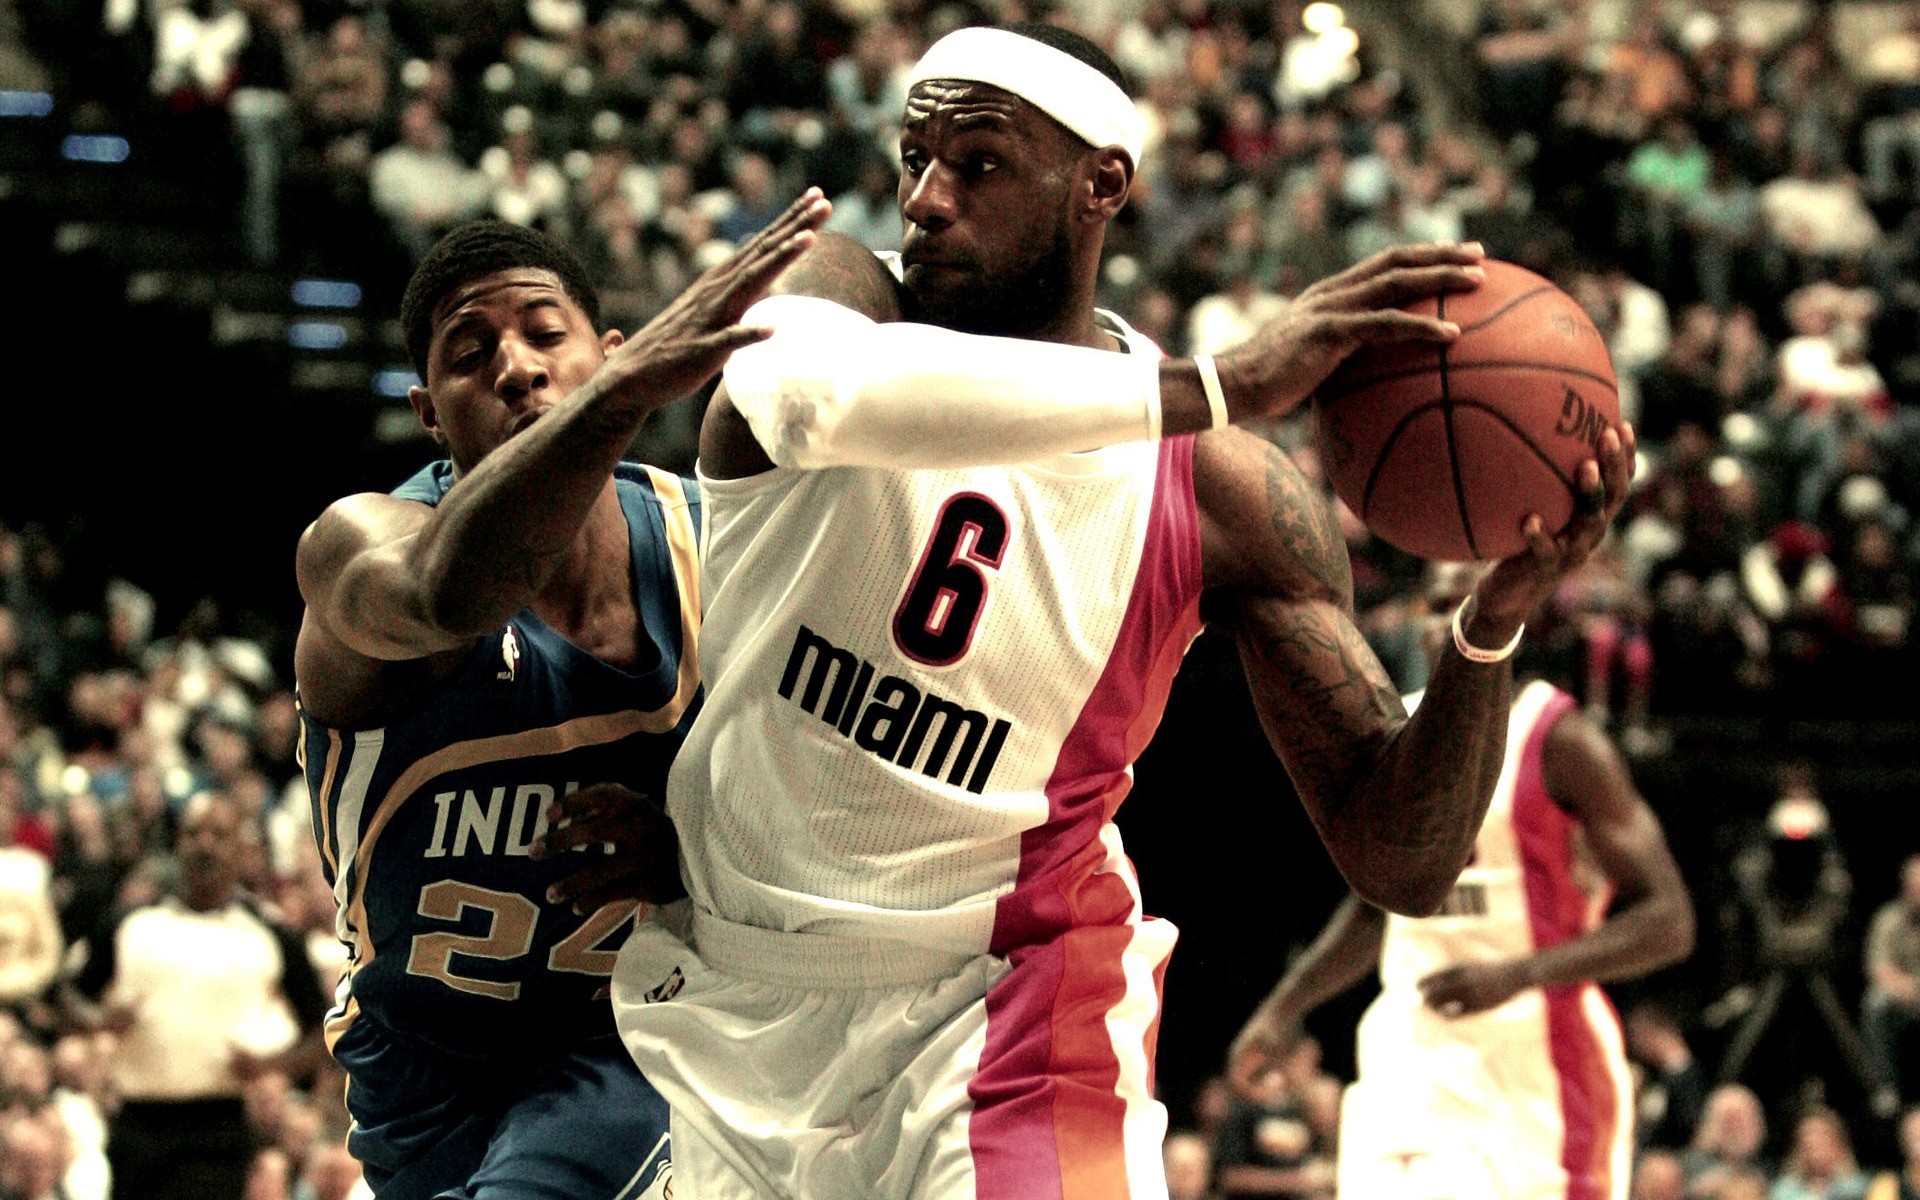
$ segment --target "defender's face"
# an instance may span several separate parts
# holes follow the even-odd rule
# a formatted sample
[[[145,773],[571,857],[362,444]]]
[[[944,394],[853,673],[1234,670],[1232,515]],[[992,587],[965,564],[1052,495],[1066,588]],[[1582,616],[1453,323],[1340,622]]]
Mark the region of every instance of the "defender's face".
[[[972,332],[1023,334],[1060,310],[1069,293],[1072,246],[1068,235],[1070,205],[1084,146],[1043,112],[1003,89],[980,83],[933,80],[916,85],[908,98],[901,139],[902,166],[898,195],[906,227],[902,255],[905,286],[928,321]]]
[[[468,470],[591,377],[622,336],[615,331],[599,336],[579,304],[566,294],[556,273],[539,268],[516,268],[480,277],[451,292],[436,309],[428,354],[426,388],[414,388],[409,398],[425,427],[448,451],[461,470]]]

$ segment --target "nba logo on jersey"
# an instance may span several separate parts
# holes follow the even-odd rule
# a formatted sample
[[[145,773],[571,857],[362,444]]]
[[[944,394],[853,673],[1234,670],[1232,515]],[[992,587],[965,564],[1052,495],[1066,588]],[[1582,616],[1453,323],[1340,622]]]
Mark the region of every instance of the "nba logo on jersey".
[[[647,1003],[660,1003],[670,1000],[680,992],[685,982],[683,973],[677,965],[664,981],[644,994],[644,998]]]
[[[498,680],[512,682],[516,677],[517,669],[521,653],[517,636],[512,623],[504,627],[501,645],[501,655],[506,668],[497,675]]]

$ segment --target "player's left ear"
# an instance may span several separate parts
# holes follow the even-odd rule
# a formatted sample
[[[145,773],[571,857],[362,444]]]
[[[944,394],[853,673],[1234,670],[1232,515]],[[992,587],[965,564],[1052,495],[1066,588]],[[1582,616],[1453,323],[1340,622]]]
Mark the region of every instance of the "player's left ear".
[[[408,390],[408,401],[426,433],[438,445],[444,448],[446,444],[446,435],[439,422],[429,391],[425,387],[413,386]]]
[[[624,343],[624,335],[619,329],[611,329],[602,334],[601,341],[603,353],[610,353]]]
[[[1134,173],[1134,164],[1126,152],[1117,147],[1106,147],[1095,152],[1092,158],[1087,193],[1088,204],[1084,212],[1086,219],[1105,221],[1113,219],[1123,208],[1128,198]]]

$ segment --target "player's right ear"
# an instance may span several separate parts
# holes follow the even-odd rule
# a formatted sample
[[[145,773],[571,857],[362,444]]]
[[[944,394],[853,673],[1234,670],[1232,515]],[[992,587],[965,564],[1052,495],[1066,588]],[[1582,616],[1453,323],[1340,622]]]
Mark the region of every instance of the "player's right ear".
[[[439,425],[430,394],[426,388],[419,386],[411,386],[408,392],[409,403],[427,434],[439,445],[445,447],[445,434]]]

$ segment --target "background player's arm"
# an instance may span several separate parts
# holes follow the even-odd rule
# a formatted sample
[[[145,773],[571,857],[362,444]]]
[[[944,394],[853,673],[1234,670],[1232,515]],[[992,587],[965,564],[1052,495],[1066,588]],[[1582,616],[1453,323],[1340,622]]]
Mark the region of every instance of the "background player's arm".
[[[746,478],[778,465],[808,469],[836,466],[950,467],[1026,461],[1100,446],[1210,429],[1212,416],[1194,359],[1149,361],[1084,346],[968,334],[909,321],[899,285],[871,251],[844,236],[824,232],[816,246],[774,289],[775,295],[833,302],[763,305],[749,319],[774,325],[775,337],[734,357],[702,435],[702,469],[713,478]],[[1479,248],[1438,245],[1396,248],[1311,286],[1245,345],[1220,356],[1218,366],[1228,418],[1235,421],[1280,415],[1296,407],[1341,360],[1363,345],[1421,340],[1442,343],[1458,332],[1446,322],[1401,311],[1399,306],[1438,292],[1471,289],[1479,279]]]
[[[1363,980],[1377,968],[1385,931],[1386,913],[1350,894],[1338,906],[1324,929],[1288,968],[1274,988],[1247,1019],[1228,1051],[1228,1076],[1242,1091],[1252,1091],[1262,1075],[1280,1068],[1282,1058],[1297,1039],[1307,1015]]]
[[[1326,501],[1279,449],[1235,429],[1205,435],[1195,444],[1194,485],[1201,514],[1205,578],[1228,617],[1263,725],[1337,867],[1360,897],[1392,911],[1422,916],[1435,910],[1465,865],[1503,763],[1511,676],[1510,663],[1477,664],[1454,652],[1441,656],[1417,713],[1409,719],[1390,679],[1354,623],[1350,567],[1343,539]],[[1603,439],[1604,472],[1591,460],[1580,471],[1584,507],[1562,538],[1547,537],[1536,515],[1527,522],[1528,551],[1498,564],[1475,588],[1464,627],[1473,645],[1504,645],[1565,574],[1588,555],[1626,495],[1632,447],[1610,431]]]
[[[1543,767],[1547,792],[1580,823],[1588,849],[1615,891],[1614,901],[1606,920],[1590,932],[1522,959],[1448,967],[1420,981],[1424,1001],[1441,1011],[1469,1013],[1496,1006],[1522,989],[1591,980],[1604,982],[1641,975],[1686,958],[1694,946],[1695,920],[1690,898],[1656,816],[1638,792],[1620,755],[1603,733],[1576,713],[1567,713],[1548,731],[1543,748]]]

